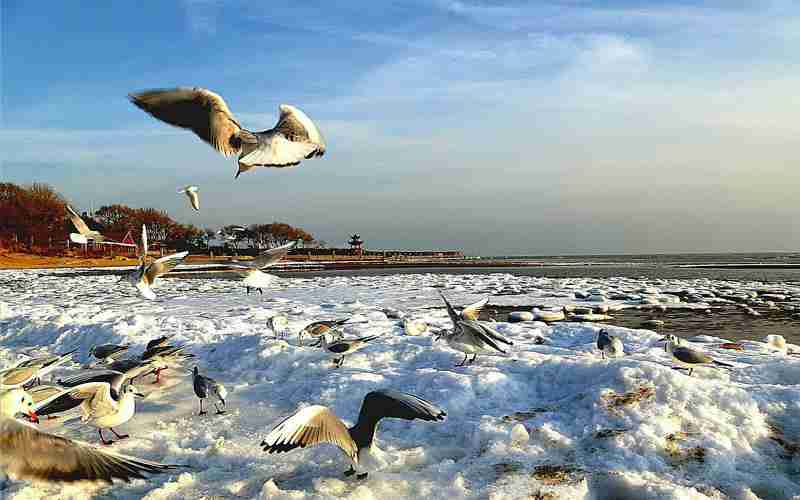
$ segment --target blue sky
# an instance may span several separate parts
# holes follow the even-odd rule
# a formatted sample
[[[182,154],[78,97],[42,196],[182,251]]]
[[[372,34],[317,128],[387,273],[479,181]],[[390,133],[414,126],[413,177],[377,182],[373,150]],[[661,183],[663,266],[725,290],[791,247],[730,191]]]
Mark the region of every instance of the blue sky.
[[[22,1],[2,1],[2,121],[0,179],[18,183],[49,182],[79,207],[115,203],[163,208],[179,220],[203,227],[279,220],[298,225],[332,244],[342,244],[353,231],[360,232],[370,248],[460,248],[475,254],[528,254],[791,250],[800,248],[797,147],[800,130],[796,95],[800,82],[800,6],[794,1],[596,1],[489,2],[445,0],[390,2],[257,2],[188,0],[181,2],[57,2],[38,9]],[[291,169],[259,169],[234,180],[235,166],[189,133],[155,121],[127,102],[128,92],[177,85],[206,87],[221,94],[245,127],[259,131],[274,125],[279,103],[296,104],[318,122],[328,142],[328,155]],[[200,185],[202,211],[195,215],[174,188],[190,183]]]

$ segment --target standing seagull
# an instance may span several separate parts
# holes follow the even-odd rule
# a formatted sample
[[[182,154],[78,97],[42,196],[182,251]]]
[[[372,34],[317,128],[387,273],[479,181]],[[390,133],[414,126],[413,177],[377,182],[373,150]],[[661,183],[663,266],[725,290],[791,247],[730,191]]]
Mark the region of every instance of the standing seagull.
[[[31,425],[13,419],[16,414],[23,413],[29,415],[33,421],[37,421],[36,413],[29,409],[34,405],[31,396],[22,390],[16,389],[0,394],[0,470],[19,480],[35,480],[52,482],[103,481],[110,483],[114,479],[120,479],[127,482],[134,478],[145,479],[144,474],[156,474],[174,470],[180,466],[167,465],[100,450],[94,447],[58,436],[42,432]]]
[[[213,379],[199,374],[199,369],[195,365],[193,372],[193,385],[195,394],[199,398],[200,410],[198,415],[205,415],[207,412],[203,410],[203,400],[209,397],[209,393],[218,399],[223,409],[218,406],[216,401],[213,403],[218,415],[225,413],[227,392],[224,386]]]
[[[602,358],[605,359],[607,352],[609,356],[615,357],[620,356],[624,354],[624,349],[622,341],[617,337],[609,335],[605,329],[601,329],[598,334],[596,344],[601,353]]]
[[[110,363],[117,360],[120,356],[128,350],[130,346],[128,345],[104,344],[94,346],[89,350],[89,354],[92,355],[102,363]]]
[[[300,345],[303,345],[302,340],[303,336],[305,335],[319,339],[324,334],[336,332],[335,328],[343,325],[351,319],[346,317],[345,319],[333,320],[323,320],[314,322],[306,326],[298,332],[298,340]],[[320,345],[319,340],[311,346]]]
[[[690,377],[695,366],[700,366],[715,365],[732,368],[733,365],[716,360],[698,350],[685,346],[678,346],[674,336],[671,335],[660,340],[665,342],[665,351],[671,354],[673,358],[680,366],[675,369],[688,369],[688,374]]]
[[[284,257],[296,246],[296,242],[290,242],[290,243],[264,251],[251,261],[232,261],[229,265],[236,268],[242,269],[245,277],[244,282],[248,295],[251,288],[255,288],[263,295],[262,288],[269,287],[276,277],[263,272],[261,270],[275,265]]]
[[[61,355],[55,355],[32,358],[21,362],[11,368],[0,370],[0,390],[4,390],[23,387],[33,383],[63,364],[70,360],[72,355],[77,350],[73,350]]]
[[[514,344],[499,333],[477,321],[462,319],[445,297],[441,294],[453,325],[453,332],[440,332],[435,339],[444,339],[450,347],[465,354],[464,360],[456,366],[465,366],[469,354],[473,354],[470,364],[474,362],[479,352],[490,348],[502,353],[506,353],[498,346],[498,342],[512,345]]]
[[[351,460],[351,468],[343,474],[349,477],[357,472],[356,467],[363,471],[361,466],[370,461],[373,450],[377,425],[382,418],[399,418],[407,420],[419,419],[429,421],[442,421],[447,413],[429,402],[414,395],[397,391],[384,389],[368,393],[363,400],[357,423],[348,429],[341,420],[325,406],[317,405],[305,407],[280,422],[266,437],[261,443],[264,450],[270,453],[287,452],[298,447],[312,446],[317,444],[328,443],[338,446]],[[368,472],[357,473],[357,479],[366,479]]]
[[[70,238],[74,243],[84,244],[91,240],[98,242],[104,241],[105,237],[100,232],[91,230],[85,222],[70,205],[66,205],[66,209],[69,217],[73,225],[79,233],[71,233]]]
[[[195,87],[151,90],[129,95],[132,103],[159,120],[178,127],[190,129],[204,141],[226,157],[237,154],[239,168],[235,177],[257,166],[274,167],[286,167],[299,164],[301,160],[324,155],[326,147],[320,131],[307,115],[293,105],[279,105],[280,116],[274,128],[260,132],[252,132],[242,128],[229,109],[222,97],[210,90]]]
[[[286,336],[286,332],[288,328],[288,319],[282,315],[278,314],[269,318],[267,322],[267,326],[273,331],[275,338],[283,338]]]
[[[343,363],[345,355],[353,353],[366,347],[368,343],[382,336],[380,335],[375,335],[352,339],[347,339],[335,340],[331,343],[327,343],[327,334],[321,335],[321,347],[328,352],[335,356],[334,363],[335,368],[341,367]]]
[[[192,207],[195,211],[199,211],[199,205],[198,186],[193,185],[189,185],[180,189],[176,192],[186,194],[190,201]]]
[[[138,269],[129,275],[129,279],[139,291],[142,296],[153,301],[156,297],[151,287],[159,276],[166,274],[182,262],[189,252],[187,251],[169,255],[158,259],[148,265],[146,262],[147,254],[147,245],[146,228],[143,224],[142,229],[142,240],[143,252],[140,258],[140,265]]]

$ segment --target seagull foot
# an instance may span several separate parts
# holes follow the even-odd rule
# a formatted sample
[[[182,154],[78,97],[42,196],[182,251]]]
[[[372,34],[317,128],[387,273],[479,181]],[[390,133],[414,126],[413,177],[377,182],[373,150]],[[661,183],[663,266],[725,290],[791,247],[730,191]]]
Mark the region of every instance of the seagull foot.
[[[366,473],[358,474],[357,473],[356,478],[359,480],[363,480],[367,478],[368,474],[368,473],[364,472]]]
[[[355,474],[355,470],[352,466],[350,469],[344,472],[344,475],[345,477],[349,477]]]

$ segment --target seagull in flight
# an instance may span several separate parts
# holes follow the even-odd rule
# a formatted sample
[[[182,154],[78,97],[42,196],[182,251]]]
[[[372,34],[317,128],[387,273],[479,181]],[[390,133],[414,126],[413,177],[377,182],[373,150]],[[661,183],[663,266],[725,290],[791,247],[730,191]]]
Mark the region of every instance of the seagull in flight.
[[[262,288],[269,287],[276,278],[275,276],[262,272],[262,269],[274,266],[296,246],[296,242],[290,242],[290,243],[274,248],[265,251],[252,260],[248,261],[242,261],[234,260],[228,265],[243,271],[239,271],[245,276],[243,282],[246,286],[247,294],[249,294],[251,288],[257,289],[260,294],[264,294]]]
[[[238,155],[238,170],[235,177],[257,166],[272,167],[287,167],[299,164],[302,160],[324,155],[326,150],[325,142],[316,124],[302,111],[294,106],[283,104],[279,106],[280,116],[274,128],[255,133],[242,128],[221,96],[204,88],[195,87],[191,88],[156,89],[128,95],[132,103],[152,116],[171,125],[191,130],[200,138],[225,156]]]
[[[189,185],[182,188],[178,189],[177,193],[182,193],[186,195],[190,201],[191,206],[195,211],[199,211],[199,203],[198,186],[193,185]]]
[[[153,301],[156,297],[151,287],[155,282],[157,278],[169,272],[182,262],[184,258],[188,255],[188,251],[181,252],[162,257],[149,264],[146,263],[147,257],[147,236],[145,224],[142,227],[142,253],[140,257],[140,265],[138,269],[129,275],[129,279],[134,285],[142,296]]]
[[[357,474],[357,479],[366,479],[368,472],[363,470],[370,467],[370,463],[375,461],[375,435],[379,421],[384,418],[398,418],[408,420],[443,421],[447,413],[433,404],[414,395],[392,390],[385,389],[368,393],[364,398],[356,424],[349,428],[327,407],[319,405],[308,406],[299,410],[279,423],[265,438],[261,443],[264,451],[271,453],[287,452],[296,448],[328,443],[338,446],[351,461],[351,468],[344,473],[347,477]]]
[[[0,393],[0,470],[18,480],[34,480],[52,482],[100,481],[111,483],[113,479],[120,479],[127,482],[133,479],[144,479],[146,474],[166,473],[181,466],[162,464],[105,451],[83,443],[40,431],[32,425],[15,419],[16,414],[25,414],[34,422],[38,422],[38,417],[32,409],[34,403],[31,395],[20,388]]]
[[[85,244],[90,240],[100,242],[105,241],[105,237],[100,232],[90,229],[86,223],[70,205],[66,205],[67,214],[78,233],[71,233],[70,238],[74,243]]]

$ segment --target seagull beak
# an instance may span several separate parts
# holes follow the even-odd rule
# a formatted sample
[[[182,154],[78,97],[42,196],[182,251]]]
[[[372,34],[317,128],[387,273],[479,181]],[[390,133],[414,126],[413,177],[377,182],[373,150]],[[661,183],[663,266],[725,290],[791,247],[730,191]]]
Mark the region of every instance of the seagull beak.
[[[31,410],[30,410],[28,414],[30,421],[37,424],[39,423],[39,420],[38,416],[35,411]]]

